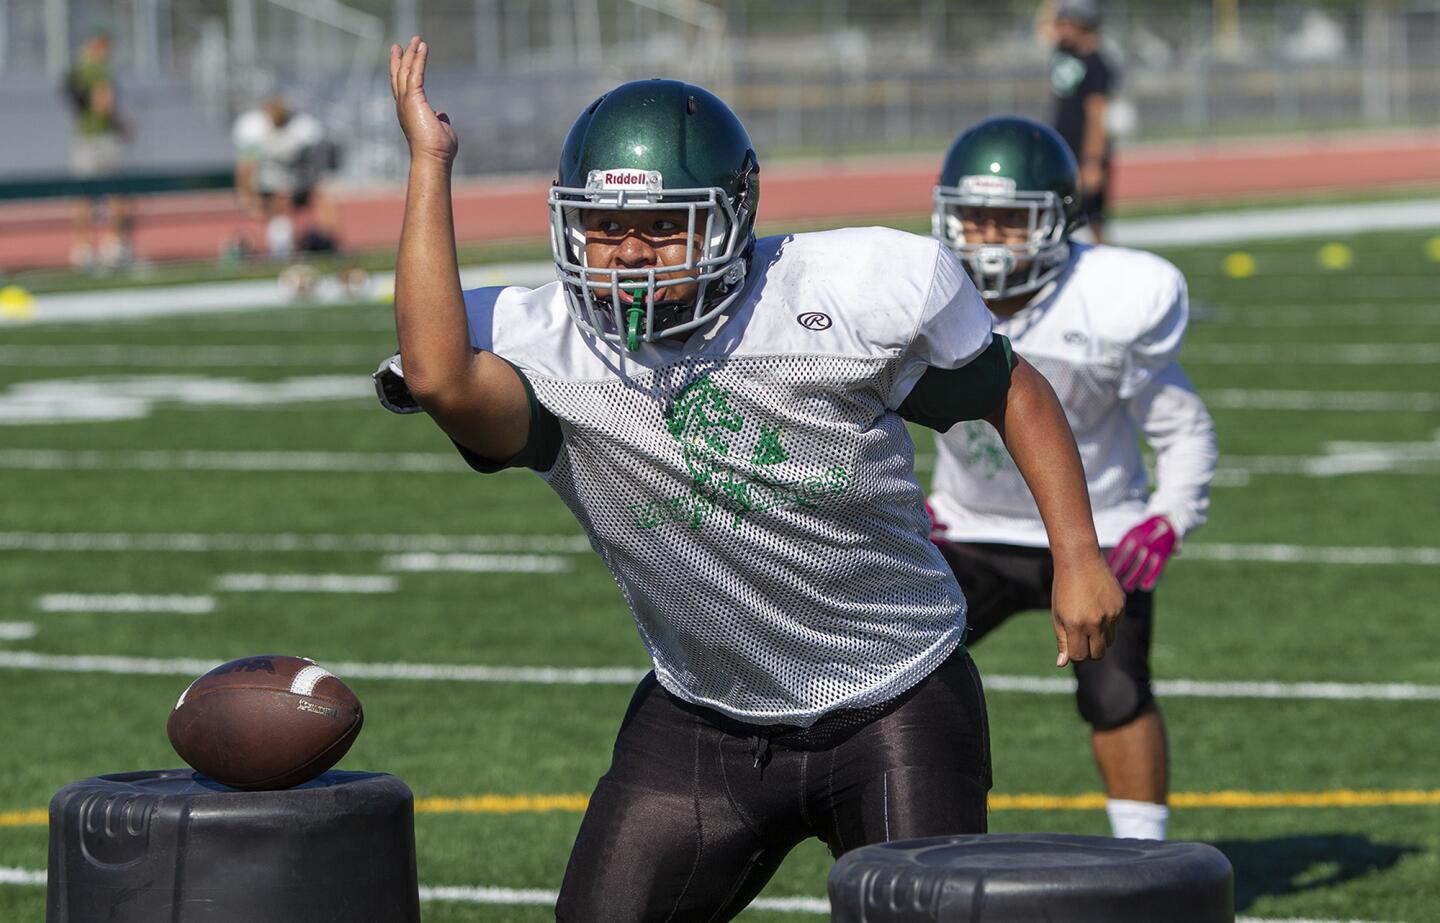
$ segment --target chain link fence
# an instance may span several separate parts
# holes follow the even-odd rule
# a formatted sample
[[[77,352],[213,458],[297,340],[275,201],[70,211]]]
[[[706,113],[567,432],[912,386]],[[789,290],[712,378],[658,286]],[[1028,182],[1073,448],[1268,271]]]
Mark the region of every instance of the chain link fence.
[[[97,27],[112,33],[122,101],[138,121],[135,159],[151,165],[225,157],[230,120],[265,95],[279,90],[322,119],[345,151],[343,173],[356,182],[395,178],[405,164],[383,70],[387,43],[419,31],[431,43],[433,97],[452,114],[462,136],[461,173],[548,172],[573,114],[604,89],[626,79],[662,75],[702,82],[733,104],[766,155],[850,156],[879,151],[935,150],[971,121],[999,112],[1048,115],[1047,49],[1036,39],[1033,2],[939,0],[184,0],[7,0],[0,9],[0,123],[28,129],[0,148],[0,174],[32,169],[68,142],[68,122],[58,108],[60,76],[77,45]],[[1113,126],[1122,137],[1192,139],[1226,134],[1318,132],[1440,123],[1440,0],[1113,0],[1104,5],[1103,44],[1123,74]]]

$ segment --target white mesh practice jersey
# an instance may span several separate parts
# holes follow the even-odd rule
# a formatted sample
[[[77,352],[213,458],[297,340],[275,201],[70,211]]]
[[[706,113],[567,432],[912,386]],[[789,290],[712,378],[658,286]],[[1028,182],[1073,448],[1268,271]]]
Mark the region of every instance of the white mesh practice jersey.
[[[1016,353],[1034,365],[1054,388],[1072,425],[1086,474],[1099,543],[1109,548],[1148,515],[1164,514],[1182,536],[1204,522],[1208,509],[1208,485],[1214,471],[1216,451],[1212,420],[1176,361],[1187,326],[1188,306],[1184,277],[1172,264],[1152,254],[1120,248],[1072,243],[1069,264],[1063,273],[1019,313],[996,319],[995,331],[1008,337]],[[930,503],[946,537],[955,540],[1043,547],[1049,543],[1035,501],[993,427],[982,421],[962,423],[936,437],[937,459]],[[1142,434],[1157,454],[1157,490],[1151,497],[1140,445]]]
[[[751,723],[808,725],[832,709],[877,704],[902,692],[931,672],[962,640],[966,602],[944,561],[929,540],[921,490],[913,473],[914,446],[896,409],[927,366],[958,369],[991,342],[991,316],[958,262],[935,241],[876,227],[760,239],[743,293],[718,322],[684,339],[648,344],[632,354],[585,333],[571,321],[558,283],[536,289],[481,289],[465,294],[472,343],[521,367],[540,401],[560,422],[564,443],[545,479],[576,515],[625,596],[663,687],[681,698]]]

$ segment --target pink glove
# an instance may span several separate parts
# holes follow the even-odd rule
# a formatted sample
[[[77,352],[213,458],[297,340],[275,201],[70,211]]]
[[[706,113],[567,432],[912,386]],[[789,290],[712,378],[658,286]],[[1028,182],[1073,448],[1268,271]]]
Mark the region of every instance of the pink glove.
[[[1108,556],[1108,564],[1126,592],[1132,592],[1138,587],[1146,591],[1153,590],[1168,559],[1175,551],[1178,537],[1172,525],[1165,517],[1156,515],[1130,529]]]
[[[927,499],[924,503],[925,510],[930,523],[930,541],[938,545],[943,545],[947,540],[947,525],[937,519],[935,512]]]

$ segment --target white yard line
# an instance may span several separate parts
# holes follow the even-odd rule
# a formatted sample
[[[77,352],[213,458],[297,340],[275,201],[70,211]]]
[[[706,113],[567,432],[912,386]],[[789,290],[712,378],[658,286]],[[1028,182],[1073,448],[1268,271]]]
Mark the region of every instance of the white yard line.
[[[1254,390],[1250,389],[1209,389],[1201,392],[1206,404],[1211,408],[1249,410],[1328,411],[1380,412],[1385,411],[1414,412],[1432,412],[1440,410],[1440,392]]]
[[[22,470],[178,470],[328,472],[473,473],[457,453],[397,453],[278,451],[120,450],[114,451],[90,450],[0,449],[0,469]]]
[[[459,664],[336,662],[326,661],[321,665],[344,678],[547,685],[634,685],[646,674],[644,668],[626,667],[567,668],[547,666],[507,666]],[[1156,692],[1172,698],[1247,698],[1300,701],[1440,701],[1440,686],[1408,683],[1366,683],[1250,681],[1214,681],[1181,679],[1156,681]],[[192,658],[151,658],[104,655],[56,655],[28,651],[0,650],[0,668],[63,673],[91,673],[130,675],[191,676],[202,674],[221,662]],[[981,678],[988,691],[1067,696],[1076,688],[1072,677],[986,674]]]
[[[429,474],[472,474],[456,453],[309,452],[297,451],[113,450],[0,449],[0,470],[27,470],[50,471],[77,470],[211,471],[365,473],[378,471]],[[1324,477],[1364,473],[1414,475],[1433,475],[1440,460],[1440,440],[1410,443],[1331,443],[1326,446],[1327,454],[1311,456],[1224,456],[1218,476],[1220,485],[1246,483],[1254,473]],[[934,456],[928,452],[915,455],[915,470],[925,473],[933,469]]]
[[[382,357],[374,347],[330,347],[251,345],[200,345],[189,347],[167,347],[102,344],[98,345],[0,347],[0,364],[12,368],[35,367],[129,367],[142,368],[291,367],[352,367],[368,373]]]
[[[146,533],[0,532],[0,550],[22,550],[56,552],[164,552],[187,553],[231,552],[288,553],[315,552],[378,553],[589,553],[589,540],[577,533],[541,535],[515,535],[357,534],[241,533]]]
[[[589,541],[581,534],[514,535],[226,533],[156,533],[0,532],[0,550],[51,552],[158,552],[191,553],[223,552],[262,553],[353,553],[376,552],[398,555],[435,554],[491,554],[504,555],[545,554],[589,554]],[[1183,554],[1193,560],[1249,561],[1274,563],[1432,566],[1440,563],[1440,547],[1318,546],[1283,544],[1242,544],[1194,542],[1185,544]]]
[[[400,586],[396,577],[380,575],[233,573],[216,577],[215,590],[222,592],[336,593],[341,594],[384,594],[396,592]]]
[[[543,889],[522,889],[488,886],[438,886],[420,885],[419,894],[421,902],[440,902],[510,906],[554,906],[559,892]],[[803,897],[782,897],[778,898],[759,898],[749,905],[748,910],[817,915],[829,914],[831,908],[827,898]],[[0,867],[0,885],[27,886],[45,886],[47,881],[47,871],[12,867]],[[1236,917],[1236,923],[1367,923],[1359,920],[1327,920],[1307,918],[1274,918]]]
[[[1433,566],[1440,565],[1440,547],[1314,546],[1283,544],[1253,544],[1194,542],[1186,544],[1180,553],[1185,557],[1194,560],[1342,565],[1392,565]]]
[[[1405,365],[1425,365],[1440,362],[1440,344],[1424,343],[1394,344],[1372,343],[1346,344],[1199,344],[1186,347],[1182,356],[1183,362],[1200,364]]]
[[[566,557],[534,555],[511,555],[417,552],[385,557],[381,565],[382,569],[405,572],[459,572],[482,573],[498,572],[515,573],[552,573],[567,572],[573,569],[573,562]]]
[[[213,596],[121,594],[97,594],[57,593],[43,595],[37,598],[35,605],[38,610],[49,613],[75,612],[80,613],[149,613],[204,614],[213,612],[216,608],[216,601]]]
[[[37,634],[37,626],[34,622],[11,621],[0,621],[0,639],[5,641],[30,639]]]

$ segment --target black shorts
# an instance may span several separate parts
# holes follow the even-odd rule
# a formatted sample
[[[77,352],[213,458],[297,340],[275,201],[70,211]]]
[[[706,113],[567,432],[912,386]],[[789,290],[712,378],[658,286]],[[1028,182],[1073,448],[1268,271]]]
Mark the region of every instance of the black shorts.
[[[793,847],[811,836],[823,839],[834,856],[862,845],[911,837],[986,832],[986,796],[991,783],[988,728],[980,677],[963,647],[911,690],[879,706],[830,713],[810,728],[749,725],[681,701],[661,688],[651,673],[639,684],[622,723],[609,772],[600,779],[584,818],[568,864],[556,912],[558,920],[573,923],[622,923],[730,920],[754,899]]]
[[[998,544],[949,542],[939,544],[966,596],[968,605],[969,642],[973,645],[1015,613],[1027,610],[1050,608],[1054,568],[1049,549]],[[1078,683],[1077,704],[1083,718],[1098,730],[1107,730],[1124,725],[1155,708],[1149,663],[1153,624],[1154,592],[1138,591],[1127,594],[1123,616],[1117,626],[1115,640],[1101,660],[1074,663]]]

